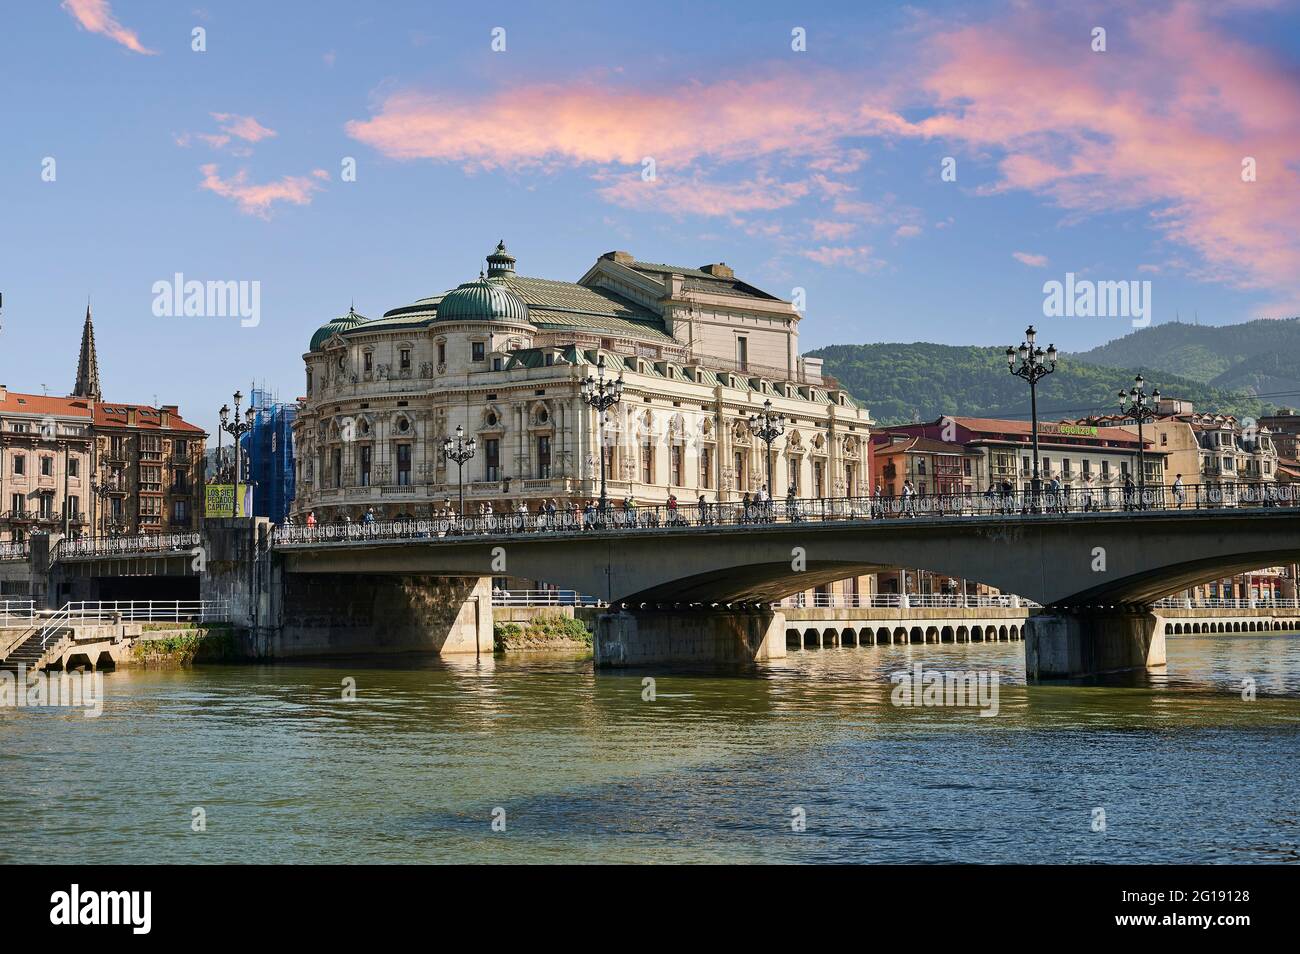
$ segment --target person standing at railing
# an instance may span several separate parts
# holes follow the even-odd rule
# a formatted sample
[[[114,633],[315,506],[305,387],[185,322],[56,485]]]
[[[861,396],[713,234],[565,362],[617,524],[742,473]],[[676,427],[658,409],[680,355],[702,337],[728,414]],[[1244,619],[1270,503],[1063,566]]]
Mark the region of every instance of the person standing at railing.
[[[1124,476],[1122,496],[1123,494],[1123,509],[1126,511],[1136,510],[1135,498],[1136,490],[1131,474],[1126,473]]]
[[[710,524],[709,513],[709,506],[705,494],[701,493],[698,498],[697,504],[698,508],[698,517],[700,526],[704,526]]]
[[[802,518],[799,513],[799,508],[797,496],[793,486],[789,488],[786,499],[786,508],[787,518],[789,522],[800,522]]]
[[[1176,476],[1172,489],[1175,505],[1177,509],[1181,509],[1186,499],[1186,493],[1182,476],[1179,472]]]
[[[368,526],[375,524],[375,516],[373,507],[368,507],[363,516],[363,524]]]
[[[317,525],[317,519],[314,510],[308,512],[306,519],[306,527],[313,530]]]
[[[910,479],[905,479],[902,490],[903,504],[903,514],[908,517],[916,517],[915,502],[916,490]]]

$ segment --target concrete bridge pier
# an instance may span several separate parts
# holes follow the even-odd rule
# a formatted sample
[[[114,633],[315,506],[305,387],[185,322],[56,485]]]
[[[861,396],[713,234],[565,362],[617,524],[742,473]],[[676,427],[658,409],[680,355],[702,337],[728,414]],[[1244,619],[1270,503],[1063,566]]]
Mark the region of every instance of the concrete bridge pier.
[[[594,665],[608,668],[684,664],[747,664],[786,656],[785,615],[766,606],[742,607],[734,605],[729,607],[705,607],[681,609],[620,609],[601,614],[597,619],[594,642]]]
[[[1026,676],[1029,681],[1072,679],[1122,671],[1157,667],[1166,665],[1165,625],[1163,619],[1147,607],[1125,608],[1096,607],[1077,610],[1048,609],[1027,619],[1024,626]]]

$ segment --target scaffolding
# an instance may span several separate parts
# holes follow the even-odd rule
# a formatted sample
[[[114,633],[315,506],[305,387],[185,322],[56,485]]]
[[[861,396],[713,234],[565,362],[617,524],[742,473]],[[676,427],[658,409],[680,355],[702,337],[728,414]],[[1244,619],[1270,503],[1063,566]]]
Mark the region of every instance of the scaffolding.
[[[250,402],[255,412],[252,430],[240,439],[245,455],[245,479],[252,483],[254,514],[269,517],[275,524],[281,524],[291,509],[295,496],[295,468],[292,427],[298,409],[296,404],[279,402],[274,393],[264,388],[252,388]]]

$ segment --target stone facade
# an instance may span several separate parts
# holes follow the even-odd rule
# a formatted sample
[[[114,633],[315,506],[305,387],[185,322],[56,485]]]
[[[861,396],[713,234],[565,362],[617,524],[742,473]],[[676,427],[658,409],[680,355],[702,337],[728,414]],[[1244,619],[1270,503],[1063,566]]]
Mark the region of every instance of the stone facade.
[[[798,313],[791,303],[740,281],[721,263],[697,269],[640,262],[624,251],[605,254],[575,283],[520,277],[503,244],[489,258],[486,276],[369,321],[354,311],[321,327],[304,356],[307,393],[295,425],[297,459],[296,520],[314,511],[317,522],[361,519],[370,508],[378,518],[417,517],[458,505],[459,469],[443,455],[443,440],[461,428],[478,442],[476,455],[463,466],[466,509],[473,513],[489,503],[496,513],[548,502],[582,504],[599,496],[601,457],[598,414],[581,400],[580,387],[603,360],[606,377],[623,377],[623,399],[607,415],[608,495],[615,503],[630,495],[639,504],[664,503],[673,494],[684,502],[737,500],[767,484],[767,447],[750,433],[746,420],[767,402],[787,419],[786,433],[774,443],[776,497],[793,485],[801,498],[869,494],[870,416],[812,361],[798,357]]]

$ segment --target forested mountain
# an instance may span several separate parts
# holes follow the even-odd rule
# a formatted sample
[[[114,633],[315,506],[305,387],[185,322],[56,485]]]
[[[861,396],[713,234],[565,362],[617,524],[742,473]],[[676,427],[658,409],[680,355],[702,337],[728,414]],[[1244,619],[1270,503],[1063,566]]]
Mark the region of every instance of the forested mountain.
[[[823,358],[825,371],[839,379],[843,386],[870,409],[874,418],[883,424],[930,420],[945,414],[1027,419],[1029,415],[1028,384],[1008,372],[1004,349],[922,343],[903,344],[836,345],[808,352],[811,356]],[[1165,395],[1190,400],[1197,408],[1259,417],[1266,405],[1250,396],[1166,372],[1140,362],[1121,368],[1106,367],[1064,355],[1057,370],[1039,383],[1039,419],[1073,418],[1117,408],[1117,390],[1130,387],[1138,370]]]

